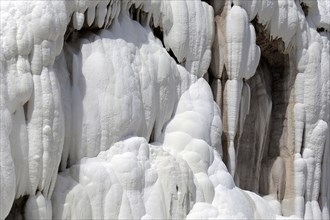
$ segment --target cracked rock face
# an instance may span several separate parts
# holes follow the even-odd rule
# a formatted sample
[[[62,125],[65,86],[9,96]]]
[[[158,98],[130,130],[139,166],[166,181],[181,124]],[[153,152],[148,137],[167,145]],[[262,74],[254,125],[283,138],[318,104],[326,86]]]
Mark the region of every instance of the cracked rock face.
[[[328,1],[258,0],[247,1],[235,0],[171,0],[157,1],[151,0],[49,1],[1,1],[0,108],[0,219],[228,219],[329,219],[330,203],[330,73],[330,5]]]

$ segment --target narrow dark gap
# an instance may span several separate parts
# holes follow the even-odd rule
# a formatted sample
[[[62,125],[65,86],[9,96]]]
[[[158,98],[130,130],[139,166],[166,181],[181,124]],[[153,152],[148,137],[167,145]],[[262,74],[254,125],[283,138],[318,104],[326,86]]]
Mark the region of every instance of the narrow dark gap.
[[[170,56],[174,59],[177,64],[179,64],[179,63],[175,55],[172,50],[171,48],[168,52]]]
[[[216,79],[210,71],[210,69],[209,67],[208,73],[209,77],[208,75],[208,83],[210,87],[211,88],[213,87],[211,87],[214,80],[216,80]],[[215,97],[213,93],[214,102],[215,101]],[[221,107],[220,105],[219,107]]]
[[[226,67],[225,65],[222,72],[221,81],[222,94],[224,94],[225,84],[226,82],[229,78],[227,72]],[[223,97],[222,99],[221,108],[222,110],[223,108]],[[221,111],[221,118],[223,118],[223,111]]]
[[[302,156],[304,151],[305,145],[304,141],[305,139],[305,126],[303,129],[302,140],[302,142],[300,151],[300,155]]]
[[[164,40],[162,39],[164,39],[163,30],[159,27],[154,27],[152,28],[154,36],[159,39],[162,43],[163,47],[165,48]]]
[[[222,145],[223,159],[224,164],[228,164],[229,162],[228,146],[228,142],[227,137],[224,133],[222,133],[221,138]],[[225,84],[228,79],[228,73],[227,75],[226,65],[225,67],[224,65],[223,70],[221,77],[221,83],[222,95],[224,94]],[[224,113],[223,98],[222,96],[222,101],[221,106],[219,106],[221,109],[221,118],[224,120],[228,120],[223,117]],[[223,121],[222,123],[224,123]]]
[[[131,19],[136,20],[134,21],[138,21],[137,8],[136,10],[135,4],[132,4],[132,5],[129,10],[129,12]]]
[[[229,162],[228,146],[228,142],[227,137],[225,133],[222,133],[221,137],[222,151],[223,153],[222,157],[223,155],[222,159],[224,164],[228,164]]]
[[[25,220],[25,206],[29,196],[27,195],[25,195],[15,200],[9,214],[5,219],[6,220],[14,220],[18,219]]]
[[[324,28],[322,26],[321,28],[317,28],[317,32],[321,33],[322,32],[326,32]]]
[[[307,17],[308,15],[308,9],[309,9],[307,5],[306,4],[302,2],[300,5],[303,11],[305,16]]]
[[[149,140],[148,144],[149,143],[153,143],[155,140],[155,125],[154,123],[152,130]]]
[[[29,102],[26,102],[23,106],[24,113],[25,119],[26,123],[27,121],[28,107]]]

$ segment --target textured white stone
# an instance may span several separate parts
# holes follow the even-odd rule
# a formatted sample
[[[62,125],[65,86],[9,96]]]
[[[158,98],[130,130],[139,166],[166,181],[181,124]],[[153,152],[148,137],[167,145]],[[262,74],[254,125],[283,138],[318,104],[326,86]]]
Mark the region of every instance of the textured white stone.
[[[171,219],[207,219],[211,218],[228,219],[329,219],[330,191],[329,179],[330,141],[330,77],[329,52],[330,6],[329,1],[258,0],[208,1],[212,6],[201,0],[165,1],[149,0],[50,1],[1,1],[0,44],[0,219],[23,214],[26,219]],[[255,77],[260,81],[272,76],[254,76],[262,58],[261,49],[256,43],[261,31],[251,23],[255,17],[272,39],[283,41],[289,62],[288,80],[289,96],[282,128],[278,128],[281,135],[278,154],[269,159],[260,147],[256,160],[265,164],[265,176],[260,177],[261,181],[269,180],[268,193],[262,197],[255,193],[238,188],[240,178],[235,174],[237,166],[244,166],[244,161],[237,162],[239,150],[238,142],[244,134],[246,121],[250,114],[260,114],[255,132],[268,129],[269,121],[260,124],[259,120],[270,120],[271,100],[252,96],[249,80]],[[265,96],[272,93],[264,91],[266,83],[260,82],[255,85],[263,87],[255,90]],[[208,80],[213,88],[202,78],[208,71],[211,61],[212,76]],[[163,33],[163,39],[157,39],[153,34],[155,26]],[[267,103],[257,108],[250,108],[251,104],[263,101]],[[308,12],[306,16],[299,3],[305,3]],[[22,197],[27,196],[26,203],[21,204]],[[170,49],[178,63],[169,55]],[[265,130],[259,134],[270,135]],[[263,143],[265,137],[257,139]],[[227,168],[222,159],[227,160]]]

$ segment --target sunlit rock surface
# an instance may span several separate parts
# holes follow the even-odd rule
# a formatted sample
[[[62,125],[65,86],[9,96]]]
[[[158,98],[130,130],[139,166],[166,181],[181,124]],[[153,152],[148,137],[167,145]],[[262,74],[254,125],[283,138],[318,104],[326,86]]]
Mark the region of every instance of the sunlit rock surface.
[[[330,1],[256,0],[249,1],[239,0],[177,0],[132,0],[50,1],[1,1],[0,106],[0,219],[240,219],[329,219],[330,201],[330,33]]]

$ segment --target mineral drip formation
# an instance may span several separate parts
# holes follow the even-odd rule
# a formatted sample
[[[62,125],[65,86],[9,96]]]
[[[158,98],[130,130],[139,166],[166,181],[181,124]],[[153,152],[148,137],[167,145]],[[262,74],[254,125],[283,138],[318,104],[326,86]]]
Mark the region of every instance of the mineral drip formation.
[[[0,2],[0,71],[0,219],[325,219],[330,219],[330,3],[325,0],[161,0],[80,0],[8,1]]]

